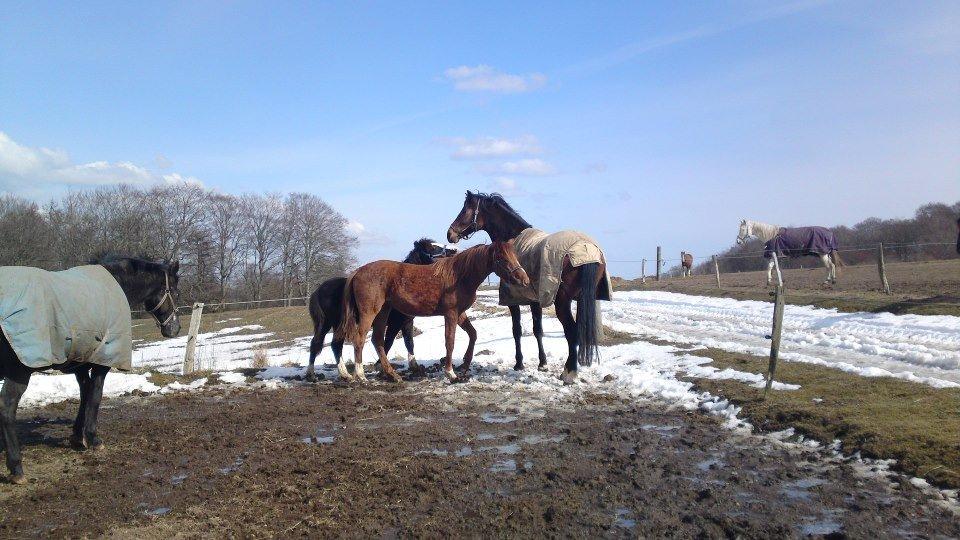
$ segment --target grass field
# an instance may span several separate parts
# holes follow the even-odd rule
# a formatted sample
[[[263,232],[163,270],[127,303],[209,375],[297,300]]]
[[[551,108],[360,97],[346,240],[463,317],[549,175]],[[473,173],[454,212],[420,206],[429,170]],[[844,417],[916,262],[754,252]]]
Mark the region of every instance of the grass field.
[[[891,287],[891,294],[887,295],[881,289],[876,266],[871,265],[844,267],[835,285],[821,285],[826,273],[819,267],[783,271],[788,303],[833,308],[843,311],[857,311],[923,314],[960,315],[960,259],[936,261],[889,264],[887,268],[888,281]],[[638,279],[626,280],[616,277],[612,279],[615,290],[659,290],[697,295],[727,297],[743,300],[756,300],[769,301],[772,287],[766,287],[766,272],[721,273],[721,289],[717,288],[715,275],[697,275],[686,278],[679,277],[663,278],[658,282],[648,277],[645,284]]]

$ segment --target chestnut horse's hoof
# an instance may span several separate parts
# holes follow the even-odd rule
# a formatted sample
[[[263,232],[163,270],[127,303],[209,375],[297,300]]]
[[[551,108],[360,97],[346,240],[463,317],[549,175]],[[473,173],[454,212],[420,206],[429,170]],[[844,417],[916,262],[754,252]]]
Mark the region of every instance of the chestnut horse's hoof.
[[[9,476],[9,483],[16,485],[23,485],[27,483],[26,477],[22,474],[13,474]]]

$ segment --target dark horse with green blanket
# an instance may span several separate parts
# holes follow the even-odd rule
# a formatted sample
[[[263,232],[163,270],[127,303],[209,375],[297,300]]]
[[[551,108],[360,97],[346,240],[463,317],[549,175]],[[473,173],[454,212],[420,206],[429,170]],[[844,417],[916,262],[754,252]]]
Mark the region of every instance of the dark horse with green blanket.
[[[104,445],[97,433],[97,420],[106,374],[113,368],[128,371],[131,367],[131,307],[143,307],[155,320],[163,337],[174,337],[181,331],[174,298],[177,290],[179,262],[168,263],[129,257],[103,256],[86,265],[55,273],[28,267],[0,267],[0,380],[4,381],[0,395],[0,425],[11,482],[18,485],[25,482],[15,424],[17,407],[33,373],[51,368],[75,375],[80,388],[80,404],[70,439],[72,446],[96,450]]]

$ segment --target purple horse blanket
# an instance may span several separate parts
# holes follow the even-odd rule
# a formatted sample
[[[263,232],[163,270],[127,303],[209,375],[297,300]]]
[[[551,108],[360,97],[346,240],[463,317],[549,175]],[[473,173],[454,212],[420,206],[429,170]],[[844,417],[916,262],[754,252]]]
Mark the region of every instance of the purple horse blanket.
[[[780,257],[795,257],[811,255],[826,255],[838,250],[838,245],[832,231],[824,227],[810,226],[811,227],[781,228],[776,236],[764,244],[764,258],[771,258],[774,252]]]

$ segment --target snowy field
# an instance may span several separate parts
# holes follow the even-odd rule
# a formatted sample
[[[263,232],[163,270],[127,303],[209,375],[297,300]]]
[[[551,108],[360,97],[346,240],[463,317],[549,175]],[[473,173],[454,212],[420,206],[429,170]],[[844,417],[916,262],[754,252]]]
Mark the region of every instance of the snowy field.
[[[640,341],[602,348],[600,365],[581,369],[581,387],[563,387],[557,379],[567,352],[560,323],[554,317],[544,317],[545,343],[550,372],[536,372],[535,346],[528,312],[523,315],[526,372],[512,371],[514,351],[509,316],[480,309],[471,314],[479,334],[471,384],[526,384],[548,390],[560,398],[569,393],[598,386],[631,396],[654,398],[688,408],[704,408],[727,416],[735,423],[736,410],[721,400],[692,390],[692,385],[679,379],[680,374],[719,378],[737,378],[761,387],[763,378],[756,374],[711,368],[708,359],[687,354],[679,348]],[[834,310],[787,305],[781,359],[808,362],[835,367],[867,376],[893,376],[941,387],[960,386],[960,317],[851,313],[839,313]],[[660,292],[617,292],[616,301],[602,304],[605,324],[614,329],[686,345],[705,346],[760,355],[768,355],[772,304]],[[266,380],[303,374],[310,336],[282,342],[270,330],[257,324],[224,328],[199,335],[197,353],[199,368],[212,371],[227,371],[250,367],[256,350],[263,352],[272,367],[259,376]],[[137,344],[132,363],[141,370],[177,373],[180,369],[187,337]],[[76,381],[69,375],[35,375],[22,403],[30,407],[77,396]],[[427,366],[444,356],[442,318],[419,318],[415,324],[424,332],[415,338],[418,361]],[[133,374],[112,373],[106,378],[105,395],[118,395],[132,391],[163,392],[200,387],[206,380],[188,386],[176,383],[160,388],[149,381],[149,373]],[[322,367],[334,361],[328,346],[317,360],[320,371],[333,378],[336,370]],[[458,331],[455,360],[458,364],[466,345],[466,335]],[[495,307],[496,292],[483,292],[478,303]],[[363,352],[366,366],[377,360],[369,342]],[[398,339],[391,356],[405,357],[402,342]],[[232,373],[226,380],[240,383],[244,378]],[[797,387],[776,382],[775,389],[786,390]],[[347,359],[353,356],[348,346]]]

